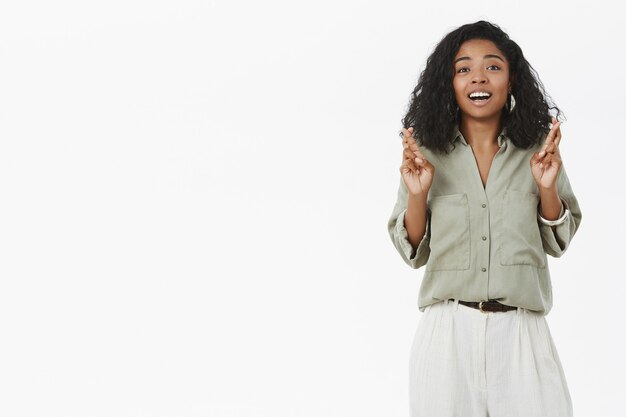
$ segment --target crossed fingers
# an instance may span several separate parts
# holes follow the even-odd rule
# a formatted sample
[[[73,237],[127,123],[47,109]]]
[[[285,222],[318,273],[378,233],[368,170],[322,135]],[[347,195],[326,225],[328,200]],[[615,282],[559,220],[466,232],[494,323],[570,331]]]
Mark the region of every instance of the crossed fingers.
[[[416,162],[418,165],[424,162],[425,158],[415,140],[412,136],[413,131],[413,127],[408,128],[410,129],[402,128],[403,138],[403,146],[404,150],[403,154],[403,158]]]
[[[542,149],[538,155],[540,158],[544,158],[544,163],[545,162],[549,162],[549,158],[550,160],[554,154],[560,155],[558,146],[559,146],[561,138],[561,133],[560,128],[561,122],[556,120],[556,119],[553,115],[552,120],[553,125],[547,136],[546,140]],[[548,161],[545,160],[548,157]]]

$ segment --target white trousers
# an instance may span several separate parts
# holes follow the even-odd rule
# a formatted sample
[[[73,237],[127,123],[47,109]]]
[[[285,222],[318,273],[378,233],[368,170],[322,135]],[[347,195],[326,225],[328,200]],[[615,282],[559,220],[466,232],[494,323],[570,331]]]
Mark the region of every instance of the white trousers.
[[[544,315],[522,308],[504,312],[482,312],[451,299],[428,306],[421,316],[410,351],[409,384],[410,417],[571,417],[573,413],[571,399],[564,372],[546,320]]]

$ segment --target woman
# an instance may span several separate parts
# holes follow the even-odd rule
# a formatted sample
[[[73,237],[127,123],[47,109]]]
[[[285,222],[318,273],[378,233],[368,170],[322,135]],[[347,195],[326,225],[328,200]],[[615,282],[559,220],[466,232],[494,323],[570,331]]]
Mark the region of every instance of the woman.
[[[550,116],[550,110],[561,111],[555,106],[551,106],[541,83],[517,44],[497,26],[484,20],[462,26],[445,36],[432,53],[414,91],[408,112],[403,120],[403,157],[398,197],[387,226],[392,241],[405,262],[415,269],[426,265],[417,303],[422,314],[410,352],[410,409],[412,417],[497,417],[572,416],[572,403],[562,366],[545,318],[552,306],[552,291],[547,256],[560,257],[567,249],[583,218],[559,153],[561,122]]]

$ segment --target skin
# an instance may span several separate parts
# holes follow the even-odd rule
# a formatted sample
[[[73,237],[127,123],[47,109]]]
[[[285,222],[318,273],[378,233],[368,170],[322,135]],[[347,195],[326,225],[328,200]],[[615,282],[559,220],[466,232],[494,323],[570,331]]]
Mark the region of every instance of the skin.
[[[490,40],[474,39],[464,42],[461,46],[454,59],[454,76],[452,81],[456,100],[461,112],[461,118],[459,129],[472,148],[478,151],[490,153],[498,150],[497,137],[502,129],[500,121],[500,115],[506,103],[507,97],[511,87],[511,81],[509,77],[509,64],[505,56]],[[484,106],[479,107],[468,97],[471,92],[477,90],[485,90],[493,94]]]
[[[486,178],[493,157],[499,149],[497,138],[502,129],[500,115],[502,111],[506,111],[505,106],[512,82],[509,72],[509,64],[504,54],[490,40],[474,39],[463,43],[455,57],[453,84],[455,95],[461,114],[459,129],[472,149],[478,162],[479,169],[483,167],[481,174]],[[415,250],[424,236],[426,223],[427,196],[435,174],[435,168],[425,157],[413,137],[413,127],[408,129],[402,128],[403,138],[403,152],[400,170],[404,182],[408,190],[408,205],[404,220],[410,242]],[[562,163],[559,147],[561,138],[560,123],[552,116],[552,127],[540,151],[534,152],[528,164],[539,191],[542,216],[550,221],[556,219],[560,213],[562,205],[558,192],[556,182]],[[479,89],[492,93],[490,100],[483,106],[475,106],[468,97],[471,92]]]

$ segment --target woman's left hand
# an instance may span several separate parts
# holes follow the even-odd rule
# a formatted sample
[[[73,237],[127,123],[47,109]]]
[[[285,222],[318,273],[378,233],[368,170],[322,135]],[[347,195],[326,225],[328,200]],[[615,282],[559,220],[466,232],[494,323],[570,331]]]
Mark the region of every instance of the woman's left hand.
[[[548,134],[543,147],[541,151],[535,152],[530,160],[530,166],[532,174],[539,188],[550,189],[555,188],[557,178],[562,162],[558,146],[560,142],[561,138],[560,126],[561,122],[557,122],[556,118],[552,116],[552,122],[553,126]]]

